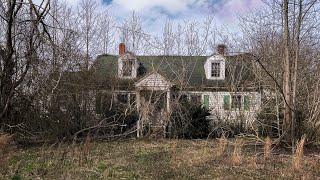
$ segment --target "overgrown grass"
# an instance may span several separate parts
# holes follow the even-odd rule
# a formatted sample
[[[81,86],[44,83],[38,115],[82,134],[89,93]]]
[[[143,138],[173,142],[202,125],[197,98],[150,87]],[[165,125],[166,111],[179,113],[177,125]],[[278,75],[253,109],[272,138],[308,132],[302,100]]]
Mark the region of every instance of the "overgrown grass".
[[[300,171],[295,171],[292,167],[292,156],[290,152],[284,153],[280,153],[275,150],[272,156],[266,161],[264,157],[264,149],[263,145],[259,146],[248,145],[245,140],[237,141],[233,139],[225,139],[221,146],[221,140],[200,141],[184,140],[126,140],[114,142],[94,142],[87,139],[84,143],[75,145],[69,144],[63,144],[51,146],[47,145],[25,149],[17,149],[13,152],[11,152],[9,160],[0,166],[0,179],[34,179],[38,178],[45,179],[210,179],[214,178],[229,179],[313,179],[320,178],[320,159],[319,154],[314,154],[298,155],[305,160],[300,162]],[[241,156],[236,163],[230,163],[234,155]],[[220,149],[222,152],[216,152]]]

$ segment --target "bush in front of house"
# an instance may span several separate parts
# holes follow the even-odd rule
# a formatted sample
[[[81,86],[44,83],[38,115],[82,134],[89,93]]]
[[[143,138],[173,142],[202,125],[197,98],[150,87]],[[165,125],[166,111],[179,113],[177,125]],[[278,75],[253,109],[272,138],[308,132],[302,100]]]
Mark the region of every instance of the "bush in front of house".
[[[184,138],[188,139],[207,138],[210,132],[210,120],[206,116],[210,115],[209,111],[205,108],[198,104],[192,104],[189,102],[182,102],[184,103],[180,103],[174,108],[170,121],[167,128],[169,138]]]

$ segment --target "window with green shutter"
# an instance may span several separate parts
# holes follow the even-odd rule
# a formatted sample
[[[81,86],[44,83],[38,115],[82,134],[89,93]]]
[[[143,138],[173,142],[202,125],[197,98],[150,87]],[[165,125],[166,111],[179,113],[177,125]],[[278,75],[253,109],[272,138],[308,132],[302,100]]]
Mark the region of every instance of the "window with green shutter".
[[[209,109],[209,95],[204,95],[204,103],[203,104],[205,108]]]
[[[246,95],[245,97],[244,95],[244,110],[248,111],[249,109],[250,111],[250,97]]]
[[[224,100],[223,98],[224,102],[224,110],[230,110],[230,95],[224,95]]]

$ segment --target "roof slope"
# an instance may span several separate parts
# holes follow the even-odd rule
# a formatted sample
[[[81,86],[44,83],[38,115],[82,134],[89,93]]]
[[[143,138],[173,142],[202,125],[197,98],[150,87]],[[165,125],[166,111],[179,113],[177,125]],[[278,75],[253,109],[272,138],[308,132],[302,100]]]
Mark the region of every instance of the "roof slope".
[[[137,58],[140,63],[140,67],[144,69],[148,72],[158,72],[172,82],[178,86],[193,88],[207,87],[214,88],[230,88],[231,86],[244,87],[255,87],[255,78],[253,70],[254,68],[254,63],[249,54],[240,54],[242,55],[226,56],[226,80],[207,80],[205,75],[204,64],[208,57],[206,56],[138,56]],[[93,66],[93,69],[96,74],[101,77],[112,78],[117,78],[117,68],[118,56],[110,55],[102,55],[97,58]],[[142,78],[141,74],[138,78]],[[138,81],[136,79],[132,81]]]

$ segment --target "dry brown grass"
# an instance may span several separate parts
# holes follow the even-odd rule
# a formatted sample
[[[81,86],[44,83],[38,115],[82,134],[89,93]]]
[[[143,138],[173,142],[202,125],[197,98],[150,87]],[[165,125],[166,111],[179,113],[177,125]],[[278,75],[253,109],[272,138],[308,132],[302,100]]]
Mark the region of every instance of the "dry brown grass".
[[[10,142],[12,138],[12,135],[4,134],[0,134],[0,150],[4,150],[8,145]]]
[[[171,151],[173,155],[172,155],[170,159],[172,166],[176,168],[197,166],[206,163],[211,160],[212,160],[213,156],[213,152],[215,150],[209,147],[210,145],[205,142],[201,144],[201,148],[199,149],[190,149],[186,147],[182,147],[178,145],[182,143],[178,141],[174,141],[176,142],[170,144],[172,150]],[[194,143],[190,143],[190,146],[195,146],[193,147],[199,146],[200,142]]]
[[[269,160],[271,155],[271,151],[272,141],[269,137],[267,137],[264,144],[264,160]]]
[[[237,166],[241,164],[242,158],[242,153],[243,141],[240,139],[236,139],[235,144],[234,142],[234,147],[233,151],[231,155],[230,161],[233,166]]]
[[[255,169],[259,168],[258,167],[257,160],[258,162],[258,156],[256,155],[253,156],[249,158],[249,163],[248,163],[250,168]]]
[[[218,158],[224,155],[228,142],[224,135],[222,137],[218,139],[218,143],[217,147],[215,151],[216,151],[216,157],[218,157]]]
[[[92,147],[91,139],[89,135],[86,137],[86,138],[83,148],[83,155],[85,155],[85,156],[89,154]]]
[[[303,162],[304,151],[304,147],[306,136],[304,135],[298,143],[297,143],[295,152],[293,156],[292,167],[293,165],[293,170],[295,170],[300,171],[302,168],[303,164],[302,160]]]
[[[10,150],[9,149],[10,143],[12,140],[13,135],[4,134],[0,134],[0,165],[4,163],[9,159],[9,155],[8,154]]]
[[[14,175],[18,175],[23,179],[134,179],[317,179],[320,175],[320,158],[315,150],[314,155],[303,155],[304,167],[303,171],[291,171],[292,167],[292,156],[286,153],[274,153],[267,162],[263,160],[263,148],[253,146],[245,139],[239,139],[234,142],[233,139],[228,139],[228,143],[223,155],[226,158],[218,159],[213,159],[214,154],[219,143],[219,140],[208,141],[188,140],[166,140],[160,141],[138,140],[129,140],[109,142],[95,142],[88,138],[85,142],[73,145],[69,144],[62,144],[58,147],[54,146],[43,146],[42,148],[18,149],[13,152],[10,160],[0,167],[0,179],[11,179]],[[83,157],[84,153],[89,156]]]

